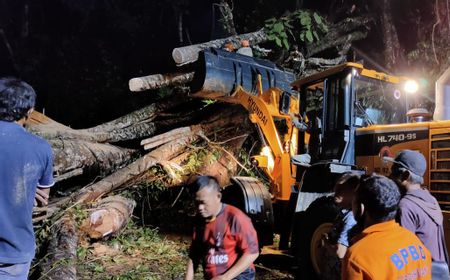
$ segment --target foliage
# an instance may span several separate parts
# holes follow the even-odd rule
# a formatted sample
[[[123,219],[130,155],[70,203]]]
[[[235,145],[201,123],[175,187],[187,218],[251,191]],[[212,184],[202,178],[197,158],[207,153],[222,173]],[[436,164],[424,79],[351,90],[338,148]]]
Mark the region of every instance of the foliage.
[[[95,246],[83,247],[78,250],[78,256],[80,260],[77,268],[80,279],[112,279],[116,280],[133,279],[169,279],[178,278],[182,276],[184,272],[187,253],[187,244],[179,244],[161,237],[160,233],[156,228],[140,227],[131,221],[120,235],[115,238],[103,243],[97,243],[97,247],[102,246],[103,250],[102,253],[96,252]]]
[[[298,45],[304,45],[315,41],[319,41],[321,35],[329,31],[324,19],[315,12],[312,12],[303,10],[299,10],[289,15],[278,19],[274,18],[271,18],[265,21],[265,29],[269,39],[270,40],[275,42],[277,46],[284,48],[288,51],[293,44]]]

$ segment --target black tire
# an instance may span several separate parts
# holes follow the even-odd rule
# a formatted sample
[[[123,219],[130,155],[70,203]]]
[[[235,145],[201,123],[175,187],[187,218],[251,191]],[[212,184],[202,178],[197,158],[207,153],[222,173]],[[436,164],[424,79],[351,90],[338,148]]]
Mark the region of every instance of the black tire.
[[[338,215],[339,213],[339,209],[335,203],[334,198],[329,196],[330,197],[321,197],[317,199],[304,211],[297,213],[294,218],[294,225],[292,237],[292,250],[298,262],[298,270],[296,274],[296,279],[320,279],[313,267],[311,259],[311,242],[313,235],[317,228],[325,223],[333,223]]]
[[[232,177],[232,185],[226,187],[222,192],[222,202],[235,206],[249,216],[258,235],[258,242],[260,250],[264,245],[271,245],[273,242],[273,233],[274,221],[272,204],[270,194],[264,185],[256,179],[251,177]]]

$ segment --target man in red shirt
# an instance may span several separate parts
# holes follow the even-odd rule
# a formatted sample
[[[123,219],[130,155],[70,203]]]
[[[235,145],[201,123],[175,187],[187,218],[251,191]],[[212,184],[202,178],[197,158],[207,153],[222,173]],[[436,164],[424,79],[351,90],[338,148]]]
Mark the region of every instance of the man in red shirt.
[[[199,216],[194,229],[192,244],[191,244],[185,279],[188,280],[193,280],[195,270],[199,263],[202,263],[205,279],[223,280],[230,279],[246,280],[255,278],[255,270],[252,262],[259,256],[259,250],[256,232],[249,217],[235,207],[221,203],[221,198],[220,187],[216,179],[210,176],[200,176],[193,185],[195,194],[195,200]]]

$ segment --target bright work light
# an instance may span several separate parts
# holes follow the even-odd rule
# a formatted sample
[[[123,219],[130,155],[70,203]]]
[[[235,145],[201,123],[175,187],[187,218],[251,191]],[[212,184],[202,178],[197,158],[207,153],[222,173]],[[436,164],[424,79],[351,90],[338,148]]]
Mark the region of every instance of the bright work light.
[[[418,91],[418,87],[419,87],[417,82],[413,80],[409,80],[405,82],[404,89],[407,93],[414,93]]]

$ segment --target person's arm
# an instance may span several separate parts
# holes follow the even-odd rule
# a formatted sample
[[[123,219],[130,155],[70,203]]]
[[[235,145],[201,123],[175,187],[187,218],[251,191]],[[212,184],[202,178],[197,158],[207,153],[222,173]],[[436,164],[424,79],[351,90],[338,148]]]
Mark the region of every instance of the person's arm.
[[[48,203],[50,189],[55,183],[53,176],[53,153],[50,145],[46,142],[45,153],[45,165],[42,173],[39,179],[35,195],[35,202],[36,206],[46,206]]]
[[[344,225],[337,241],[336,251],[335,252],[339,259],[343,259],[350,244],[349,232],[357,223],[353,216],[353,212],[349,212],[344,216],[343,221]]]
[[[251,254],[243,254],[231,268],[227,270],[227,272],[221,275],[215,277],[211,280],[230,280],[234,278],[240,274],[248,268],[256,259],[259,255],[259,253]]]
[[[193,280],[194,276],[194,264],[192,259],[190,257],[187,264],[186,271],[185,280]]]
[[[399,207],[397,215],[397,221],[402,227],[407,229],[413,233],[415,234],[418,227],[417,222],[414,211],[401,202],[399,205]]]
[[[48,205],[48,201],[50,192],[50,188],[43,188],[37,187],[35,197],[35,202],[36,206],[44,206]]]
[[[338,258],[342,260],[344,257],[346,253],[348,247],[342,244],[338,243],[337,246],[336,250],[336,254],[338,257]]]

